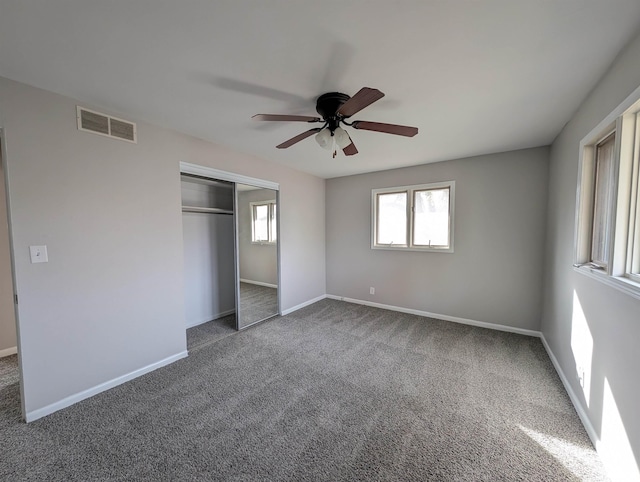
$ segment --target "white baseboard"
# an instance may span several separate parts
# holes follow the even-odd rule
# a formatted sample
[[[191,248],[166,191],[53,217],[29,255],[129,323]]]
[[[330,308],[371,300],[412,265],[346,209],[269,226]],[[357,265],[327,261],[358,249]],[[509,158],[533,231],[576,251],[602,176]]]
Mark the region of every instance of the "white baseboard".
[[[15,354],[17,354],[17,346],[9,348],[1,350],[0,351],[0,358],[6,357]]]
[[[229,310],[216,314],[211,315],[200,319],[195,321],[185,323],[187,329],[215,320],[231,314],[235,313],[235,308],[230,310]]]
[[[372,302],[364,300],[353,299],[334,295],[326,295],[327,298],[389,310],[432,318],[485,328],[495,330],[508,332],[530,336],[540,337],[541,333],[538,331],[479,321],[451,316],[395,306]]]
[[[103,383],[78,393],[65,398],[59,401],[41,408],[27,412],[25,418],[27,423],[31,422],[93,396],[152,371],[172,363],[189,355],[186,350],[146,366],[129,373]]]
[[[544,347],[557,373],[560,378],[567,393],[586,431],[597,451],[600,443],[600,440],[580,400],[573,389],[562,369],[558,361],[545,338],[543,334],[541,333],[540,337]]]
[[[241,278],[240,281],[246,283],[255,285],[268,287],[273,288],[278,288],[277,284],[273,284],[262,282],[244,279]]]
[[[322,295],[307,301],[295,306],[282,311],[280,315],[284,316],[291,313],[303,308],[307,306],[322,300],[326,298],[328,296],[326,295]]]

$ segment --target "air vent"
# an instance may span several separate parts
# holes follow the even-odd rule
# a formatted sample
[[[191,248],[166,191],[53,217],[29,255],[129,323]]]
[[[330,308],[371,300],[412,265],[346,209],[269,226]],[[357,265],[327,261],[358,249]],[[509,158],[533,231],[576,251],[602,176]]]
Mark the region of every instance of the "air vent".
[[[77,106],[77,124],[79,130],[90,132],[130,142],[137,143],[136,124],[131,122]]]

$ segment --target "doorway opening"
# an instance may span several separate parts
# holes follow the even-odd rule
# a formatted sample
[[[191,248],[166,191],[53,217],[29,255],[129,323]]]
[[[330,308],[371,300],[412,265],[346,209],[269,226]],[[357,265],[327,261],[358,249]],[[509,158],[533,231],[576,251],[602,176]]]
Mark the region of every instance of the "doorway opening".
[[[22,403],[20,366],[18,352],[18,334],[16,308],[17,297],[14,282],[9,214],[8,180],[6,174],[6,157],[4,148],[5,144],[2,129],[0,129],[0,418],[21,418]]]

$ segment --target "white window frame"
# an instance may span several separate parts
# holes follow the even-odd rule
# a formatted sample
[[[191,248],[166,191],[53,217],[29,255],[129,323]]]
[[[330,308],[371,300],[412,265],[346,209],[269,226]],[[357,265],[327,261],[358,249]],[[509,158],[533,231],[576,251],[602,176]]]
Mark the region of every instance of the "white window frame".
[[[577,192],[574,252],[574,270],[615,288],[640,300],[640,114],[640,87],[621,104],[583,139],[580,144],[579,170]],[[591,246],[593,222],[593,214],[594,178],[596,166],[596,146],[614,131],[616,136],[614,152],[612,184],[613,200],[609,213],[610,219],[607,234],[609,241],[608,263],[605,267],[591,261]]]
[[[455,195],[455,181],[445,181],[439,182],[415,185],[373,189],[371,203],[371,249],[382,250],[411,251],[449,253],[454,253],[454,229]],[[444,189],[449,189],[449,246],[425,246],[413,244],[414,214],[414,193],[418,191]],[[377,243],[378,207],[378,194],[407,193],[407,245],[401,245],[381,244]]]
[[[265,244],[276,245],[277,239],[271,236],[275,234],[277,237],[277,230],[272,225],[275,216],[277,224],[277,209],[276,200],[268,200],[266,201],[260,201],[250,202],[251,220],[251,240],[252,244],[267,245]],[[264,206],[264,205],[268,206],[267,226],[268,240],[262,241],[256,240],[255,231],[255,224],[256,220],[255,215],[257,206]]]

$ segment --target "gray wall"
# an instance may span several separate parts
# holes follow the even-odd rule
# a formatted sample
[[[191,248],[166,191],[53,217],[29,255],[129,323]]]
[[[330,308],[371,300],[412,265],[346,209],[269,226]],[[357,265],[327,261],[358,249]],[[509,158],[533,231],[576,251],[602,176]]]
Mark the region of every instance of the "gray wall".
[[[324,223],[324,180],[185,135],[138,122],[139,144],[132,144],[76,130],[76,100],[0,78],[0,126],[5,128],[7,161],[12,214],[21,339],[24,402],[27,414],[184,351],[186,347],[183,287],[183,250],[179,166],[180,160],[281,183],[282,308],[287,309],[325,294]],[[49,264],[29,263],[28,245],[48,245]],[[127,113],[112,113],[127,119]]]
[[[189,213],[185,212],[182,216],[184,251],[184,291],[186,326],[190,327],[213,320],[235,309],[234,229],[233,216],[216,214]]]
[[[640,85],[640,38],[635,38],[619,56],[606,74],[553,143],[550,158],[550,176],[545,290],[542,331],[572,388],[579,398],[598,438],[603,439],[599,448],[605,459],[609,459],[608,453],[613,452],[620,460],[609,463],[609,469],[624,470],[640,462],[640,418],[638,414],[638,401],[640,397],[640,351],[637,344],[640,339],[640,301],[572,270],[574,239],[574,223],[580,140],[586,135]],[[592,340],[591,363],[585,368],[590,379],[589,402],[578,383],[576,370],[577,354],[572,351],[572,333],[584,328]],[[622,426],[626,435],[608,436],[619,431]],[[586,327],[578,325],[580,319],[586,321]]]
[[[276,200],[276,191],[265,189],[238,192],[238,209],[237,213],[239,226],[239,230],[240,274],[241,279],[277,285],[277,246],[268,244],[254,244],[251,240],[251,225],[252,217],[250,203],[260,201]]]
[[[0,354],[16,347],[16,330],[13,297],[13,284],[12,280],[8,226],[7,222],[6,199],[5,192],[4,173],[0,151]]]
[[[333,179],[326,181],[327,290],[329,294],[450,316],[538,331],[541,309],[541,288],[548,173],[548,148],[537,148]],[[371,189],[433,182],[455,180],[455,200],[454,253],[406,252],[370,249],[371,223]],[[375,287],[375,295],[369,295],[369,287]]]

